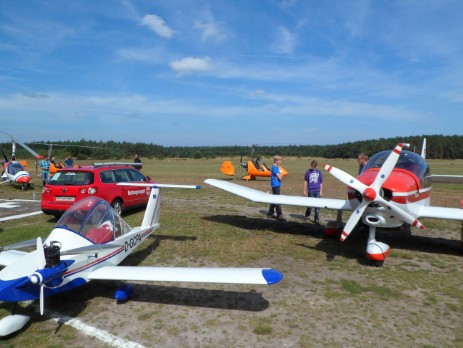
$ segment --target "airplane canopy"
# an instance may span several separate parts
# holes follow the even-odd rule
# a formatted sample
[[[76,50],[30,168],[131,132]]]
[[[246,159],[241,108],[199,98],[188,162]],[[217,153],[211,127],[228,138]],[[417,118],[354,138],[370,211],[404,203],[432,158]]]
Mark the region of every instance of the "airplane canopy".
[[[420,155],[410,151],[402,151],[398,160],[395,167],[413,172],[420,180],[425,176],[429,175],[430,171],[429,165],[425,159]],[[371,157],[368,161],[363,170],[364,173],[367,169],[375,168],[381,168],[384,163],[391,152],[390,150],[386,150],[378,153]]]
[[[25,171],[25,169],[23,165],[19,162],[14,161],[10,161],[8,164],[7,171],[9,174],[14,175],[21,171]]]
[[[77,202],[62,215],[55,227],[64,228],[70,230],[83,236],[92,242],[98,244],[110,242],[119,236],[126,230],[130,228],[112,208],[110,204],[98,197],[87,197]]]

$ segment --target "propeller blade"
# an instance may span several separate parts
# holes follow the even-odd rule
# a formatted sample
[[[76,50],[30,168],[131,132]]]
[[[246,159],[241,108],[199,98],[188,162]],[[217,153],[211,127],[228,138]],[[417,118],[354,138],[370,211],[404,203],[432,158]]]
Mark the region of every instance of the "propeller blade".
[[[344,228],[340,238],[341,241],[344,241],[349,235],[355,227],[362,216],[366,208],[370,202],[364,200],[354,211],[348,220]]]
[[[44,287],[43,283],[40,287],[40,314],[43,315],[44,311]]]
[[[421,223],[413,216],[393,203],[389,202],[385,200],[381,197],[376,198],[376,202],[380,204],[387,209],[389,209],[397,215],[405,222],[415,227],[420,229],[424,229],[426,227]]]
[[[46,264],[45,254],[41,237],[38,237],[37,240],[36,245],[37,259],[36,257],[37,267],[39,270],[44,268]]]
[[[361,193],[363,193],[368,187],[368,186],[364,184],[349,174],[335,167],[326,164],[323,166],[325,170],[332,174],[332,175],[345,184],[353,188]]]
[[[409,147],[409,144],[405,144],[399,143],[391,152],[383,164],[374,181],[370,186],[377,192],[378,192],[384,183],[388,178],[395,166],[400,156],[401,152],[404,147]]]

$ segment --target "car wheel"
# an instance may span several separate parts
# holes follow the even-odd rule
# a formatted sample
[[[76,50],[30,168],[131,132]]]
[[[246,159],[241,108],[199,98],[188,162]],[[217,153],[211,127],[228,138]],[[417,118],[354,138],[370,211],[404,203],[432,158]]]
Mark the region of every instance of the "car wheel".
[[[115,199],[112,203],[111,205],[112,207],[118,215],[122,215],[121,214],[123,210],[123,204],[121,200],[119,199]]]

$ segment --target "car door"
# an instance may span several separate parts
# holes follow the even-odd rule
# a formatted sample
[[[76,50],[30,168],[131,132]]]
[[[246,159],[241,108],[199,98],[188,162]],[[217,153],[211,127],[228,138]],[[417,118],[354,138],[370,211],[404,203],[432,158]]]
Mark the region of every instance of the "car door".
[[[138,189],[139,194],[136,195],[136,198],[137,204],[146,204],[149,198],[150,193],[151,191],[151,187],[137,187]],[[131,178],[131,182],[142,183],[148,183],[147,179],[140,171],[133,169],[129,168],[131,169],[126,169],[130,178]],[[141,188],[145,189],[143,194],[141,189]]]
[[[141,197],[145,197],[145,188],[141,187],[133,186],[119,186],[121,194],[125,207],[129,207],[140,204]],[[117,183],[128,183],[133,182],[131,174],[130,176],[129,169],[115,169],[114,172],[116,179]]]

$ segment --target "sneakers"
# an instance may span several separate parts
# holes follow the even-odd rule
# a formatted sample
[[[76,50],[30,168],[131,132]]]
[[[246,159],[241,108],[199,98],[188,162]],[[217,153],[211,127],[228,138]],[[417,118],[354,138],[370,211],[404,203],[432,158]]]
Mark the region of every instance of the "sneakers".
[[[286,219],[282,216],[284,215],[278,215],[278,216],[273,214],[267,213],[267,218],[273,218],[280,221],[286,221]]]

